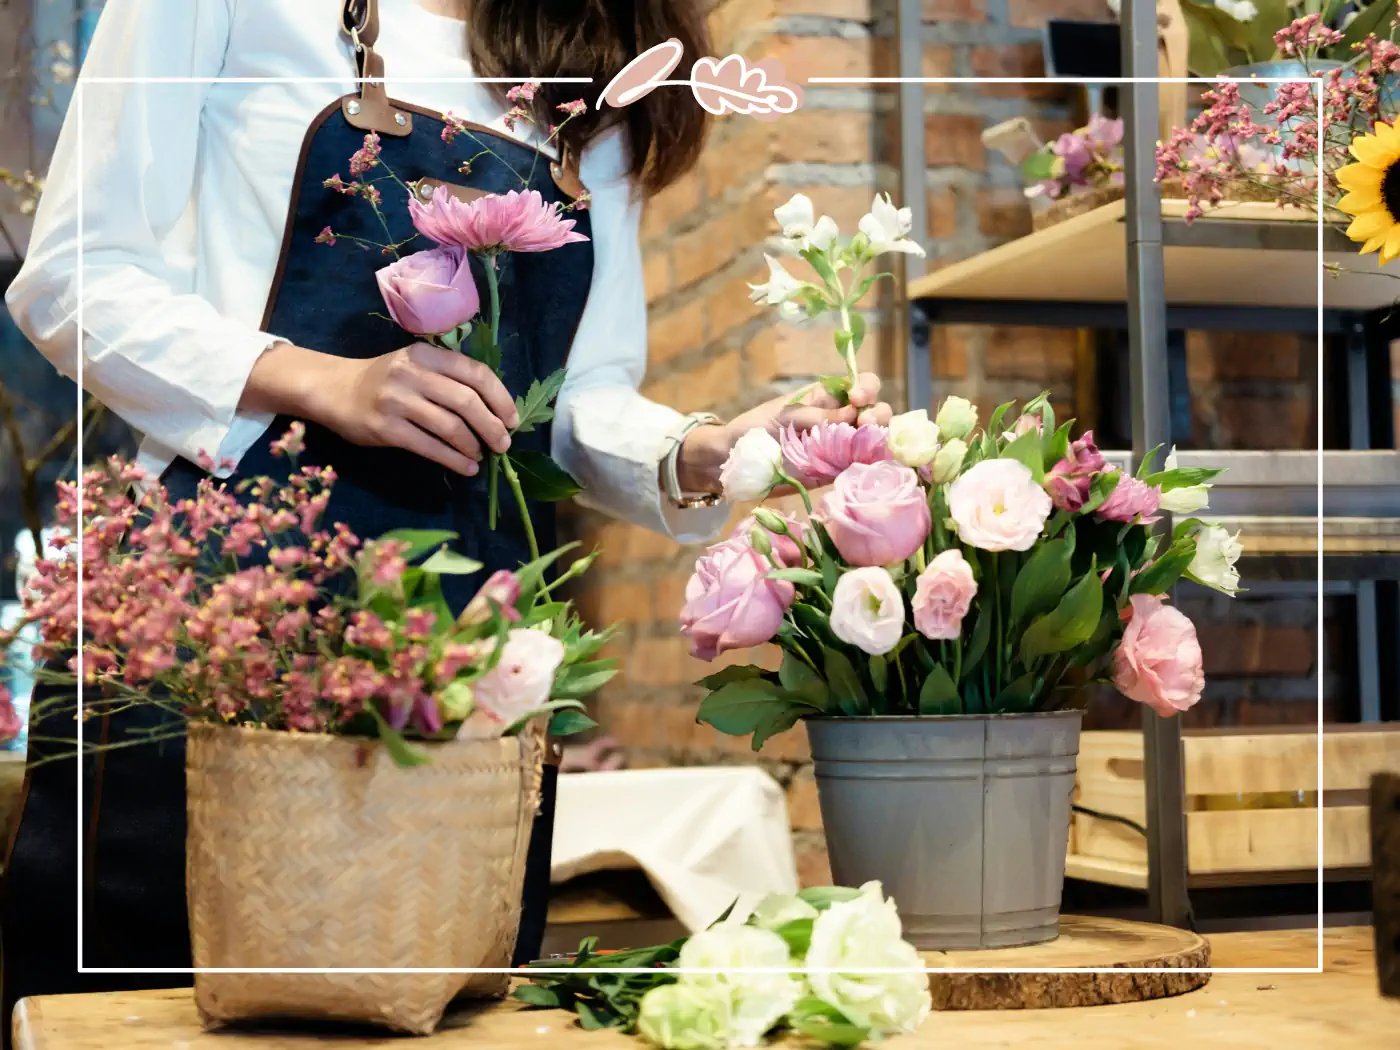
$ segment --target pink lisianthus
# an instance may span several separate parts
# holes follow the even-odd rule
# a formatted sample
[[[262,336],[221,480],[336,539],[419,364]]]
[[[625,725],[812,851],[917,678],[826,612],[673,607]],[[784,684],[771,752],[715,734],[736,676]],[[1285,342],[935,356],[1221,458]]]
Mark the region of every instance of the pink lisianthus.
[[[384,301],[395,322],[402,328],[415,335],[438,336],[451,332],[477,315],[480,308],[480,297],[465,253],[461,248],[447,246],[416,253],[401,259],[378,271],[376,277]]]
[[[1143,524],[1152,524],[1159,519],[1157,512],[1160,506],[1161,490],[1127,474],[1122,474],[1116,487],[1095,512],[1101,519],[1127,523],[1137,521]]]
[[[884,566],[901,562],[912,555],[928,536],[932,522],[927,498],[914,470],[891,460],[870,464],[854,463],[841,473],[812,517],[822,523],[841,556],[853,566]]]
[[[21,720],[10,692],[6,687],[0,685],[0,745],[4,745],[15,739],[23,728]]]
[[[799,433],[791,424],[780,431],[780,443],[788,472],[807,487],[819,487],[829,484],[848,467],[855,463],[870,464],[892,459],[888,447],[888,432],[886,427],[870,424],[855,427],[847,423],[822,423]]]
[[[735,538],[710,547],[700,558],[685,591],[685,603],[680,614],[681,633],[690,640],[692,655],[709,662],[726,650],[748,648],[768,642],[774,637],[795,597],[793,583],[766,578],[773,565],[746,541]]]
[[[468,202],[461,201],[445,187],[440,186],[434,192],[431,204],[425,205],[415,197],[409,203],[412,220],[418,231],[439,245],[459,247],[474,254],[495,254],[501,252],[539,252],[552,250],[567,244],[586,241],[588,237],[574,231],[575,220],[563,219],[558,203],[546,204],[537,190],[483,196]]]
[[[1200,700],[1204,686],[1203,658],[1194,626],[1188,617],[1156,596],[1139,594],[1131,596],[1128,625],[1113,658],[1113,681],[1119,691],[1128,698],[1147,705],[1160,715],[1170,716],[1193,707]]]
[[[496,666],[475,682],[474,689],[477,708],[499,723],[510,725],[544,705],[550,698],[555,674],[565,657],[565,647],[561,641],[542,631],[529,628],[515,628],[510,630]]]
[[[935,640],[950,640],[960,637],[962,623],[977,592],[977,585],[971,567],[958,548],[952,548],[938,554],[919,575],[911,605],[916,629],[927,638]]]
[[[1078,511],[1088,500],[1093,476],[1104,468],[1104,459],[1094,443],[1092,431],[1088,431],[1078,440],[1071,443],[1065,457],[1055,464],[1046,475],[1044,486],[1057,508],[1070,512]]]

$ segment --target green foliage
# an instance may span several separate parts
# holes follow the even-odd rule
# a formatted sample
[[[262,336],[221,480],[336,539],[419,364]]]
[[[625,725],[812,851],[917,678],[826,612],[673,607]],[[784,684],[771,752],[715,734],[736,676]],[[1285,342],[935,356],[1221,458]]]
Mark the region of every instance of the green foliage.
[[[1089,571],[1076,582],[1054,610],[1035,619],[1021,637],[1018,651],[1023,662],[1028,664],[1043,655],[1064,652],[1088,640],[1098,625],[1103,606],[1103,588],[1096,570],[1096,563],[1091,563]]]
[[[549,456],[533,450],[520,450],[506,453],[516,471],[526,498],[536,502],[559,502],[572,498],[581,492],[582,488],[576,480]]]

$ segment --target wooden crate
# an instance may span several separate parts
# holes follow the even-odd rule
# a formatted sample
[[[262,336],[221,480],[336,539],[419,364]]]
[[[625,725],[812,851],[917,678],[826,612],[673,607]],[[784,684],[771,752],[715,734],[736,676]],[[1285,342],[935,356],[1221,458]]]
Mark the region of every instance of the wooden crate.
[[[1244,730],[1188,731],[1183,738],[1188,873],[1192,885],[1257,884],[1315,877],[1318,859],[1318,733],[1297,727],[1261,727]],[[1371,864],[1366,793],[1371,776],[1379,771],[1400,772],[1400,729],[1400,725],[1327,726],[1322,737],[1324,867],[1329,878],[1365,878]],[[1143,826],[1146,814],[1142,734],[1129,731],[1092,731],[1082,734],[1075,799],[1077,805]],[[1134,888],[1147,886],[1147,846],[1143,832],[1124,823],[1076,812],[1072,820],[1066,873],[1070,877]]]

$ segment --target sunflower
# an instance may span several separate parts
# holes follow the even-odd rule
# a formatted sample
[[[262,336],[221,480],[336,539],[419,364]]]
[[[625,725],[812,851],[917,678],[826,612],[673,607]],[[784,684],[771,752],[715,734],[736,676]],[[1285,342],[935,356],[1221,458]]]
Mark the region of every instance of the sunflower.
[[[1379,250],[1379,261],[1383,265],[1400,255],[1400,127],[1377,122],[1372,133],[1359,135],[1350,143],[1350,152],[1357,162],[1341,167],[1336,174],[1337,182],[1347,192],[1337,204],[1340,210],[1354,217],[1345,233],[1350,239],[1361,243],[1360,254]]]

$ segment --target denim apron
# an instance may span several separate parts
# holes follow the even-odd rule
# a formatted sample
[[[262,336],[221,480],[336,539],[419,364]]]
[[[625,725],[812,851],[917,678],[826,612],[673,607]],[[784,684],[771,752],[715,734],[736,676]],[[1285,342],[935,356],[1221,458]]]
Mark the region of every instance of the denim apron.
[[[262,328],[292,343],[347,358],[369,359],[403,347],[413,338],[376,314],[384,311],[374,274],[390,260],[350,239],[397,243],[414,236],[404,193],[392,182],[381,182],[388,236],[367,202],[323,187],[325,179],[347,175],[348,161],[372,130],[379,134],[383,163],[406,183],[425,179],[424,196],[440,183],[462,198],[523,188],[521,177],[547,201],[569,205],[583,189],[568,166],[480,126],[448,145],[440,115],[388,99],[381,84],[368,84],[323,110],[307,132],[298,164],[279,262]],[[184,882],[185,792],[183,739],[108,751],[87,763],[84,779],[84,966],[186,968],[191,964]],[[29,769],[21,812],[6,858],[3,899],[5,1041],[10,1037],[9,1013],[16,999],[29,995],[189,985],[187,975],[77,974],[77,772],[67,760]],[[300,465],[333,465],[338,476],[322,523],[343,522],[364,540],[395,528],[443,529],[459,535],[452,548],[485,564],[481,574],[443,578],[445,596],[455,612],[463,608],[486,574],[530,559],[514,500],[503,498],[496,530],[487,528],[485,472],[468,480],[404,450],[353,446],[325,428],[308,423]],[[592,281],[592,242],[582,242],[548,252],[500,256],[501,325],[504,381],[513,395],[564,365]],[[545,769],[543,798],[529,848],[517,962],[538,957],[545,925],[557,766]],[[355,43],[360,77],[383,77],[383,62],[373,49],[378,27],[376,0],[348,0],[345,29]],[[235,477],[287,477],[290,464],[267,448],[293,420],[280,417],[240,463]],[[84,733],[118,743],[133,729],[159,726],[163,716],[152,707],[85,723]],[[204,471],[180,458],[161,479],[175,500],[193,495]],[[541,551],[556,545],[552,505],[534,505],[530,509]],[[33,726],[30,735],[73,738],[72,715]],[[549,452],[548,426],[514,439],[515,447]],[[347,238],[333,247],[316,241],[326,226]],[[496,154],[475,159],[465,174],[458,168],[486,144]],[[590,234],[588,213],[573,211],[577,232]],[[40,758],[55,745],[31,744],[31,759]],[[487,301],[484,279],[474,263],[483,303]],[[430,246],[419,239],[404,252]]]

